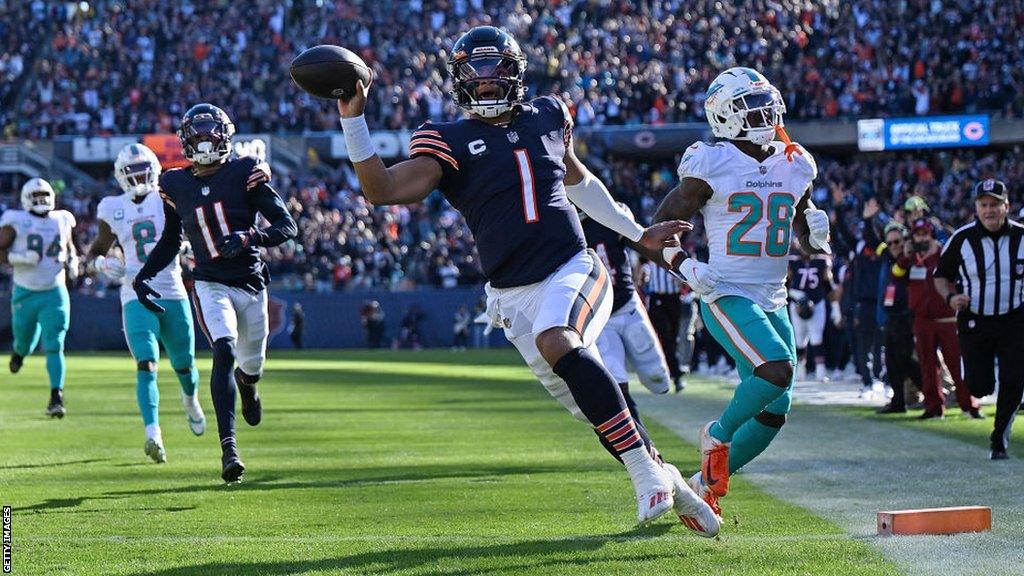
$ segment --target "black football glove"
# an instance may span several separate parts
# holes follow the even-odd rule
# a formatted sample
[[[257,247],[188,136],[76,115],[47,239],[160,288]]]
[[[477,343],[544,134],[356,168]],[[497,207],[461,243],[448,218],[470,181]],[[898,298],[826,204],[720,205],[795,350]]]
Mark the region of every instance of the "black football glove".
[[[232,258],[237,256],[250,247],[252,243],[252,235],[248,232],[235,232],[222,237],[217,244],[217,249],[222,258]]]
[[[161,294],[156,291],[149,286],[147,281],[136,277],[132,284],[138,300],[144,307],[155,313],[162,313],[166,310],[152,299],[154,298],[160,298]]]

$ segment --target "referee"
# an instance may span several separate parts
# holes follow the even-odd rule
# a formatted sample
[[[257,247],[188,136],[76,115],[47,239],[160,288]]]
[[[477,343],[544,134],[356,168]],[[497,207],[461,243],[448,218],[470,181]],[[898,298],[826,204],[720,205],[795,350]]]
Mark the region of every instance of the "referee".
[[[676,393],[683,389],[681,381],[682,376],[677,355],[677,342],[682,312],[682,305],[680,292],[682,285],[678,279],[663,268],[649,262],[643,266],[647,281],[645,291],[648,297],[647,303],[649,316],[662,347]]]
[[[1024,389],[1024,259],[1024,225],[1008,219],[1009,202],[1005,183],[989,178],[977,184],[974,191],[976,220],[953,233],[943,249],[934,279],[937,290],[958,313],[957,321],[966,381],[973,396],[980,398],[993,393],[995,386],[995,360],[999,363],[999,389],[990,456],[992,460],[1006,459],[1008,442],[1014,415],[1021,402]]]

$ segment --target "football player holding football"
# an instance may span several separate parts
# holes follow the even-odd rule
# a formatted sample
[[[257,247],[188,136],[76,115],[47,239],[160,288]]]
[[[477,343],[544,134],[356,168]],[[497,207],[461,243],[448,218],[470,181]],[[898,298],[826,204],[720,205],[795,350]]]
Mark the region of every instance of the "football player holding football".
[[[509,33],[487,25],[470,29],[454,44],[447,66],[453,85],[452,96],[468,116],[453,122],[424,124],[412,134],[409,159],[387,167],[374,151],[363,112],[368,87],[359,82],[353,97],[337,102],[348,151],[366,198],[377,205],[418,203],[438,188],[464,216],[475,238],[487,282],[488,312],[549,392],[578,418],[591,425],[623,462],[634,484],[639,523],[645,525],[674,507],[686,526],[707,536],[718,532],[719,520],[668,465],[664,467],[649,452],[615,380],[602,363],[594,344],[611,313],[612,301],[607,269],[586,245],[574,204],[593,218],[660,257],[664,248],[678,245],[677,234],[690,227],[686,222],[672,221],[644,229],[614,203],[606,189],[575,156],[572,145],[572,119],[564,104],[551,95],[526,101],[524,83],[526,57]]]
[[[262,405],[256,386],[262,374],[269,331],[267,305],[268,270],[259,253],[259,248],[279,245],[297,236],[297,226],[270,182],[270,167],[265,161],[248,156],[231,159],[234,126],[226,113],[216,106],[205,103],[195,105],[184,114],[178,134],[191,167],[169,170],[159,178],[159,191],[164,203],[164,230],[132,284],[140,304],[155,312],[164,313],[164,307],[154,300],[162,296],[149,283],[178,256],[184,231],[195,254],[193,302],[201,328],[212,346],[213,356],[210,383],[222,450],[222,478],[229,483],[241,480],[245,469],[238,453],[235,431],[236,383],[245,421],[255,427],[262,419]],[[270,225],[257,228],[257,215],[262,215]]]

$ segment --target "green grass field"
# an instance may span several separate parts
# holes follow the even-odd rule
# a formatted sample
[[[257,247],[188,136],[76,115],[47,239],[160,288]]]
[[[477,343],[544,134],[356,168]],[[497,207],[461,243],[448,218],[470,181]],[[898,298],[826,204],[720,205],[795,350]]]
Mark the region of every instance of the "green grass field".
[[[13,506],[14,574],[244,575],[325,574],[752,574],[896,574],[897,570],[863,540],[851,538],[828,521],[762,493],[740,476],[734,480],[721,536],[713,541],[699,538],[668,517],[646,530],[634,530],[635,504],[626,472],[601,449],[590,431],[554,403],[511,351],[485,353],[326,352],[272,355],[263,385],[264,422],[250,429],[240,420],[240,451],[249,469],[243,484],[227,487],[219,480],[219,451],[206,382],[200,395],[211,424],[206,436],[196,439],[187,431],[175,381],[164,363],[162,421],[169,462],[158,466],[144,457],[142,426],[135,406],[133,365],[127,355],[78,355],[69,357],[66,419],[53,422],[42,415],[47,396],[41,357],[30,358],[21,374],[0,376],[0,503]],[[665,429],[649,423],[658,446],[686,473],[697,468],[697,452]],[[210,361],[199,362],[205,380]]]

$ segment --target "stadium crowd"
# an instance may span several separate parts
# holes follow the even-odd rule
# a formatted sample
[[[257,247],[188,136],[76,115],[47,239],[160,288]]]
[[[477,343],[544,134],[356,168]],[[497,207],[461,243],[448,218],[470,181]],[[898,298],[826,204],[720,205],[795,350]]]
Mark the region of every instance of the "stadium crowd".
[[[189,102],[215,101],[233,116],[240,132],[289,132],[335,128],[336,117],[323,102],[310,98],[285,79],[290,58],[313,42],[341,44],[357,50],[374,69],[376,81],[370,123],[373,128],[410,127],[428,119],[447,119],[459,114],[445,94],[444,51],[461,30],[482,23],[500,24],[518,37],[529,58],[528,83],[533,93],[560,93],[573,106],[579,126],[701,120],[703,92],[716,72],[739,63],[761,69],[786,94],[790,118],[823,118],[990,110],[1019,118],[1024,112],[1024,40],[1008,32],[1024,25],[1024,1],[951,0],[861,1],[750,0],[745,2],[584,0],[484,0],[345,2],[330,1],[178,2],[104,0],[51,5],[37,0],[29,4],[1,1],[0,73],[11,87],[23,75],[25,90],[0,112],[4,135],[43,139],[54,135],[169,132]],[[40,38],[45,41],[42,51],[32,52]]]

